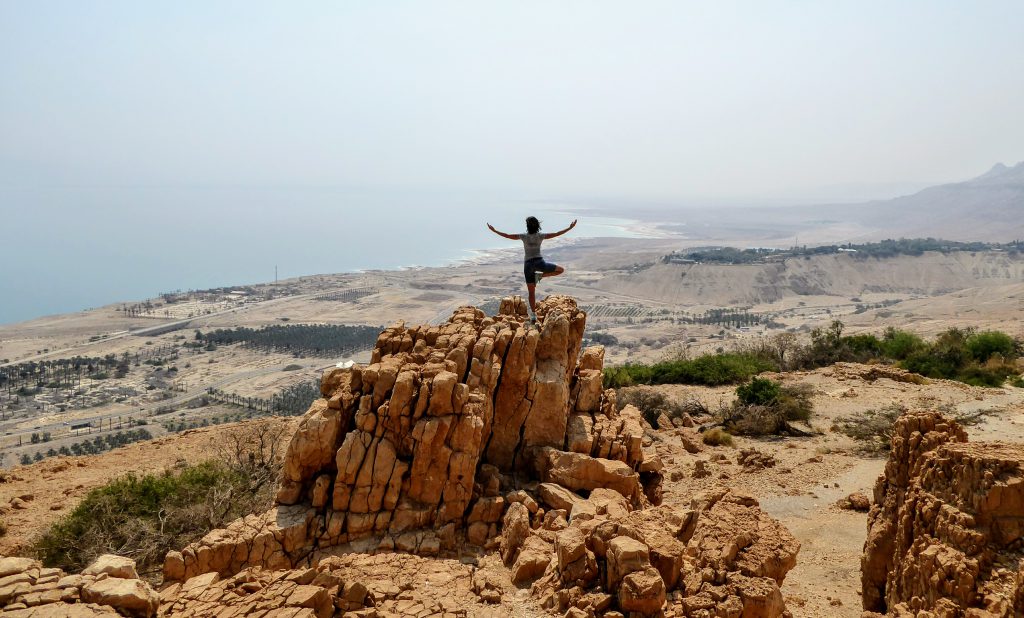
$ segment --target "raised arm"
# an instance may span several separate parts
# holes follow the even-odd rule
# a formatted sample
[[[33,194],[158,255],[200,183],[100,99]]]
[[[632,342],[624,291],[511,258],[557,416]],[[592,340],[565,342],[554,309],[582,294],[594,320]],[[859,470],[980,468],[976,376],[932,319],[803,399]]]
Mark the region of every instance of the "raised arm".
[[[560,236],[566,233],[575,227],[577,223],[577,220],[573,220],[570,225],[566,228],[557,232],[551,233],[545,235],[545,239],[548,239]]]
[[[511,240],[520,240],[518,235],[509,234],[499,231],[490,224],[488,222],[487,226],[491,231],[498,235]]]

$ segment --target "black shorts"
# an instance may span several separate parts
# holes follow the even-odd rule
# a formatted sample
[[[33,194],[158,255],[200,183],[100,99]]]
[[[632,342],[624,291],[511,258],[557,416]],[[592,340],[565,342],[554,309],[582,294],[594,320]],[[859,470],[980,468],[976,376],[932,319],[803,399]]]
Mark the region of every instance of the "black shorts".
[[[536,275],[537,272],[548,273],[555,272],[559,266],[555,264],[547,262],[541,257],[528,259],[524,261],[524,273],[527,284],[535,284],[538,278]]]

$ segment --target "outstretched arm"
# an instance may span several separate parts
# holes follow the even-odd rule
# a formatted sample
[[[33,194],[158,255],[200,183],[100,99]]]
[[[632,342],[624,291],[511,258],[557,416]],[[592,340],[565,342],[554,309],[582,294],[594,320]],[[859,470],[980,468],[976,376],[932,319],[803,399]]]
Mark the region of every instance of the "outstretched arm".
[[[492,225],[488,223],[487,226],[491,231],[498,235],[511,240],[519,240],[518,235],[514,235],[505,233],[497,230]]]
[[[577,220],[573,220],[570,225],[566,228],[557,232],[547,234],[544,239],[548,239],[560,236],[566,233],[575,227],[577,223]]]

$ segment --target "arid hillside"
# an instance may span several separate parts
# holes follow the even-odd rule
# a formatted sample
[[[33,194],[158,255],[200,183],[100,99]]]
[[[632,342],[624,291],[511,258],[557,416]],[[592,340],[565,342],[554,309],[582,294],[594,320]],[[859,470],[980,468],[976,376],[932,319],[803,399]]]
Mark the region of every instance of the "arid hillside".
[[[676,305],[709,306],[758,305],[798,296],[835,296],[848,298],[877,293],[918,296],[935,296],[969,288],[1003,285],[1021,280],[1024,275],[1024,256],[990,252],[980,253],[961,252],[945,254],[932,252],[919,257],[862,258],[849,254],[793,258],[775,263],[726,265],[716,264],[654,264],[634,272],[610,274],[592,283],[595,288]]]

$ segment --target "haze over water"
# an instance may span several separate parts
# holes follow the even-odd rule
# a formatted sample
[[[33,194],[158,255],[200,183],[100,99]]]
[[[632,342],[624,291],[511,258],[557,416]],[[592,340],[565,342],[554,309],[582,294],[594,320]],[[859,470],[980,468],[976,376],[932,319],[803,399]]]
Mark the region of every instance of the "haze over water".
[[[403,193],[366,190],[271,188],[152,188],[71,187],[59,189],[0,189],[0,201],[14,205],[24,226],[15,234],[5,234],[3,250],[17,256],[18,268],[8,268],[0,281],[0,323],[16,322],[40,316],[153,297],[162,292],[273,281],[275,264],[281,279],[303,275],[418,266],[436,266],[471,257],[473,250],[520,247],[489,232],[484,224],[489,221],[504,232],[522,232],[524,216],[534,214],[543,220],[545,232],[566,226],[575,217],[556,204],[502,202],[480,196],[438,196],[426,191]],[[570,237],[630,235],[620,220],[585,216]],[[513,260],[509,272],[516,272],[519,267]]]

